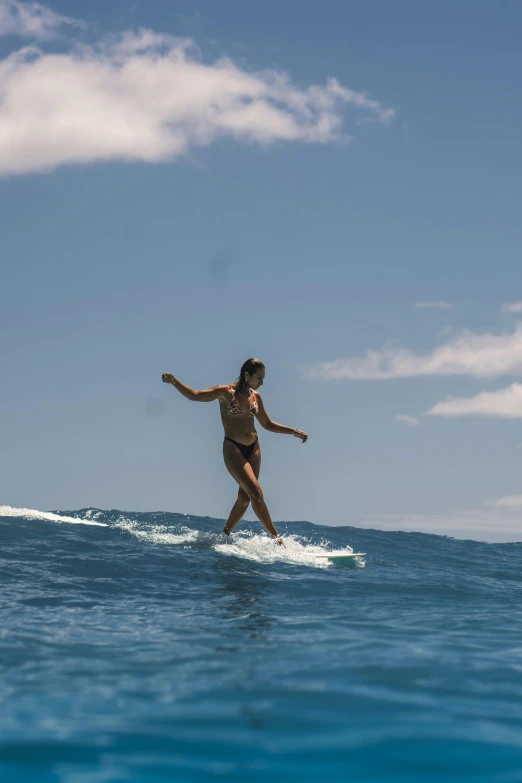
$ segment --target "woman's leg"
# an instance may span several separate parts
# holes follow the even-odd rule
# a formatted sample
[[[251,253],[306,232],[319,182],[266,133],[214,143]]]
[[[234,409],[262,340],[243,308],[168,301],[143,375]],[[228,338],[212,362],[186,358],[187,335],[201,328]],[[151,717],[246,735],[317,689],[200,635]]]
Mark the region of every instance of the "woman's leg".
[[[234,444],[224,439],[223,446],[223,452],[226,467],[240,486],[246,493],[250,500],[253,510],[272,537],[279,537],[271,519],[270,514],[264,500],[263,492],[255,475],[252,466],[246,461],[241,453]],[[254,455],[255,452],[251,456],[251,460]]]
[[[250,498],[240,485],[238,493],[238,497],[231,511],[223,532],[229,534],[245,514],[250,504]],[[255,478],[258,479],[259,477],[261,462],[261,449],[259,443],[247,462],[251,465]]]
[[[238,497],[231,511],[223,531],[226,535],[231,533],[233,529],[242,518],[250,504],[250,500],[244,491],[240,486],[238,493]]]

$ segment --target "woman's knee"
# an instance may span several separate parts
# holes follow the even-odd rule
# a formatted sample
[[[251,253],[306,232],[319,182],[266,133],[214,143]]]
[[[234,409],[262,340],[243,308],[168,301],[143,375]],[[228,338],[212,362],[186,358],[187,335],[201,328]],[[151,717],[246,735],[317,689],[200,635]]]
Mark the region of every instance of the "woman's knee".
[[[247,506],[250,502],[250,498],[247,493],[244,489],[240,487],[238,493],[238,500],[242,502]]]
[[[264,498],[263,493],[261,488],[258,484],[257,486],[253,486],[248,489],[248,494],[250,502],[255,503],[262,501]]]

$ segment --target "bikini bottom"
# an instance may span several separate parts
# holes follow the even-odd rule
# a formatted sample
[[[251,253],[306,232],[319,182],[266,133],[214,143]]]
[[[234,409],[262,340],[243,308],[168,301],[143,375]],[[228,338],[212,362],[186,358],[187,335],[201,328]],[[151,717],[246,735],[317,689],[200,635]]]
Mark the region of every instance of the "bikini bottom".
[[[258,436],[253,443],[249,445],[245,445],[238,442],[227,436],[225,436],[225,440],[231,441],[240,451],[246,460],[248,460],[253,452],[258,442]]]

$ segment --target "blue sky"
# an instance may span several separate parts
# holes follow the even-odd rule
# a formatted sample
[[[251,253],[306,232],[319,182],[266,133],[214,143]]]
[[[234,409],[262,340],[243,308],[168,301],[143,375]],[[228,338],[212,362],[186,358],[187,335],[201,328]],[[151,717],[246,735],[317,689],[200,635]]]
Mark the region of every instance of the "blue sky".
[[[165,369],[195,388],[233,381],[246,357],[259,356],[266,364],[264,403],[273,420],[307,431],[308,443],[259,429],[264,457],[260,479],[273,519],[426,531],[487,540],[521,540],[522,352],[521,191],[520,4],[513,2],[271,2],[118,2],[71,0],[46,5],[0,0],[0,218],[2,278],[0,305],[2,359],[0,469],[3,478],[0,504],[40,509],[107,508],[172,511],[226,518],[238,491],[222,462],[222,429],[217,403],[196,405],[160,382]]]

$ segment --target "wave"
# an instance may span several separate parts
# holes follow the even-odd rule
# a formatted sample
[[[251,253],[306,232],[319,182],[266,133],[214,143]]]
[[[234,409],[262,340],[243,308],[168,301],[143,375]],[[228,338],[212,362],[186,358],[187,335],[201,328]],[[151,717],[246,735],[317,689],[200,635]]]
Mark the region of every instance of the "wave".
[[[106,523],[97,522],[90,519],[85,519],[69,516],[65,516],[58,513],[41,511],[25,508],[15,508],[8,506],[0,506],[0,517],[21,517],[30,519],[77,524],[83,524],[107,527]]]
[[[73,511],[56,510],[48,511],[0,506],[0,521],[14,523],[15,519],[58,526],[73,525],[78,529],[105,528],[93,533],[96,543],[103,547],[109,543],[107,536],[117,533],[148,545],[169,547],[180,556],[198,551],[264,564],[285,563],[323,569],[341,566],[361,568],[368,564],[384,566],[409,564],[410,570],[435,569],[442,575],[448,570],[483,576],[489,573],[499,574],[518,582],[518,566],[522,543],[489,543],[418,532],[386,531],[348,526],[317,525],[305,521],[278,522],[277,526],[284,538],[285,548],[279,546],[269,538],[260,523],[241,521],[230,537],[222,534],[224,519],[161,511],[145,512],[106,510],[89,507]],[[334,562],[325,557],[334,552],[341,553],[366,552],[366,557],[356,557]]]
[[[238,529],[228,536],[220,532],[213,532],[210,528],[223,525],[225,521],[207,517],[195,517],[185,514],[158,512],[124,512],[116,510],[107,511],[91,508],[74,511],[40,511],[32,509],[0,506],[0,518],[14,518],[62,524],[66,523],[117,529],[139,540],[156,545],[180,546],[211,550],[224,555],[262,563],[284,562],[328,569],[333,563],[326,557],[330,552],[352,554],[354,549],[348,544],[340,547],[326,540],[318,544],[311,541],[309,537],[293,533],[284,536],[284,546],[279,546],[263,532],[259,534],[252,530]],[[353,560],[358,566],[364,566],[364,558],[358,557]],[[307,525],[311,523],[295,523]]]

